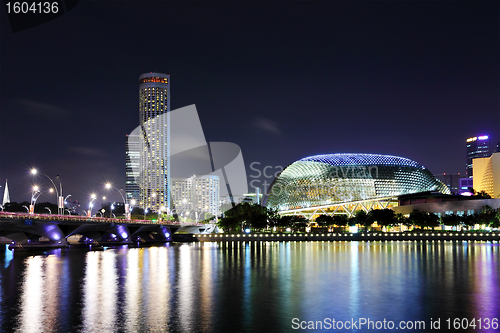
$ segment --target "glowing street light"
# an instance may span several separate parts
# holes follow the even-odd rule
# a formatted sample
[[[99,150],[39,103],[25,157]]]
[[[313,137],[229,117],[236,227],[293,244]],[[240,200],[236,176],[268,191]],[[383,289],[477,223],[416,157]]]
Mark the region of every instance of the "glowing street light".
[[[92,215],[93,202],[97,199],[97,198],[96,194],[91,194],[91,200],[89,204],[89,208],[87,212],[87,217],[91,217]]]
[[[29,210],[28,209],[29,214],[34,214],[34,210],[36,202],[36,201],[41,194],[42,193],[39,188],[37,185],[33,186],[31,198]]]
[[[109,183],[106,183],[105,185],[106,189],[113,189],[117,191],[121,196],[125,206],[125,218],[129,220],[130,220],[130,213],[128,201],[125,198],[121,192],[121,191],[114,187]]]
[[[58,214],[60,215],[64,215],[64,198],[62,192],[62,183],[60,179],[59,180],[60,185],[59,192],[57,188],[57,187],[52,179],[47,175],[43,173],[38,172],[37,168],[33,168],[32,170],[31,168],[31,174],[34,175],[40,174],[46,177],[50,180],[53,185],[56,192],[58,208]]]

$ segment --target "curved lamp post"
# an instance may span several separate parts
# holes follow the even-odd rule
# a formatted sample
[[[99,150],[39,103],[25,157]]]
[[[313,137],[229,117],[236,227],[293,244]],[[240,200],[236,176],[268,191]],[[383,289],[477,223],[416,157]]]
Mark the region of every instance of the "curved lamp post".
[[[28,212],[31,214],[34,214],[34,210],[36,202],[36,201],[41,194],[42,193],[39,189],[39,187],[35,185],[32,190],[32,194],[31,198],[30,205]]]
[[[58,191],[57,187],[52,179],[47,175],[43,173],[37,172],[39,171],[35,168],[31,169],[31,174],[34,175],[40,174],[46,177],[50,180],[53,185],[56,192],[57,197],[58,211],[58,215],[64,215],[64,199],[62,193],[62,183],[59,178],[60,187],[60,191]]]
[[[92,215],[93,202],[97,199],[97,196],[95,194],[91,194],[91,200],[89,204],[89,208],[87,212],[87,217],[91,217]]]
[[[130,220],[130,215],[129,206],[128,202],[123,195],[120,190],[119,190],[115,187],[113,187],[110,183],[106,183],[108,184],[105,184],[106,189],[113,189],[117,191],[121,196],[125,206],[125,218],[129,220]]]

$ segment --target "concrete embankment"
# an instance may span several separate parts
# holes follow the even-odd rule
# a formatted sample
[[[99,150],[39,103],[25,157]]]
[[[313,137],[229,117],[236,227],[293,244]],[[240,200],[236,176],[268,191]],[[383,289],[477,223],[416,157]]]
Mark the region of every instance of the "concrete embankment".
[[[500,242],[500,232],[445,232],[419,231],[417,232],[410,232],[398,233],[394,232],[352,233],[261,233],[239,234],[192,234],[192,241],[208,242],[235,241],[330,241],[479,241]]]

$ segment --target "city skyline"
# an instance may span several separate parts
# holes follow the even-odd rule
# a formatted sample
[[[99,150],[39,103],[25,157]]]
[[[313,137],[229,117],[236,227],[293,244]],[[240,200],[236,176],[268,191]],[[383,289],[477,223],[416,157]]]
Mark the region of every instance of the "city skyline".
[[[250,163],[259,162],[261,167],[284,168],[298,159],[317,154],[346,153],[377,153],[408,157],[419,162],[435,174],[464,173],[463,146],[465,139],[480,134],[489,135],[492,149],[500,138],[499,83],[499,4],[495,2],[425,3],[167,3],[80,3],[67,14],[48,23],[22,32],[11,33],[4,9],[0,14],[2,57],[3,68],[1,72],[0,185],[8,178],[11,201],[29,200],[33,178],[28,172],[33,166],[54,179],[59,175],[66,193],[85,204],[91,192],[104,191],[106,181],[125,190],[125,157],[122,138],[137,126],[137,76],[152,71],[170,74],[174,79],[172,109],[196,103],[207,141],[228,141],[238,144],[244,153],[249,181],[254,173]],[[160,19],[165,9],[176,13],[167,23]],[[157,28],[157,33],[142,25],[146,18]],[[147,48],[135,47],[128,40],[141,40]],[[40,200],[55,201],[55,195],[42,195]],[[108,193],[110,200],[122,201],[117,193]],[[157,42],[166,34],[168,43]]]

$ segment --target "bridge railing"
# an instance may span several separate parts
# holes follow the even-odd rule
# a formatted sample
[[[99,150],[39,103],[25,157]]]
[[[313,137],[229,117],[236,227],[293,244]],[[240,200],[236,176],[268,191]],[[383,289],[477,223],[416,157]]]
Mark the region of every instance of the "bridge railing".
[[[200,226],[204,224],[198,223],[184,223],[172,221],[163,221],[141,220],[132,220],[115,218],[97,217],[91,217],[71,215],[42,214],[17,213],[13,212],[6,212],[0,211],[0,218],[13,219],[28,219],[56,221],[64,221],[87,222],[117,223],[151,224],[179,225],[180,226],[184,225],[195,226]]]

